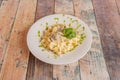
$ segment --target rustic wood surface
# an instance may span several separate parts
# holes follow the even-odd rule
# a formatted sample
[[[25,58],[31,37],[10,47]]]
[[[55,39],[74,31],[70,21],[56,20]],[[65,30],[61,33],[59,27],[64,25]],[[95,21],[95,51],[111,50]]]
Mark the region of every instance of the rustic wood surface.
[[[16,18],[13,25],[13,29],[12,30],[10,39],[8,45],[5,56],[4,63],[3,62],[2,67],[0,75],[0,80],[17,80],[18,77],[19,79],[20,80],[25,80],[26,76],[27,67],[28,63],[29,55],[29,51],[26,44],[26,34],[30,26],[33,24],[34,20],[35,12],[36,8],[36,4],[37,0],[21,0],[19,4],[18,10],[16,16]],[[6,31],[7,29],[7,27],[5,26],[3,27],[6,27]],[[11,3],[11,6],[12,6],[13,3]],[[9,9],[10,7],[10,6],[8,7]]]
[[[8,44],[9,39],[11,34],[11,30],[13,26],[14,20],[15,22],[16,12],[19,4],[19,0],[11,0],[7,1],[3,1],[0,9],[0,65],[1,63],[0,68],[1,70],[1,67],[4,57],[6,50],[6,48]]]
[[[93,0],[94,7],[95,9],[96,17],[98,28],[100,32],[102,44],[103,49],[104,53],[104,55],[106,62],[109,74],[110,74],[110,79],[113,80],[119,80],[120,78],[120,74],[119,76],[120,72],[120,15],[118,7],[119,5],[120,7],[120,0],[104,0],[106,1],[98,0]],[[118,2],[119,2],[119,3],[115,3]],[[102,5],[99,5],[100,4]]]
[[[0,80],[120,80],[120,75],[119,77],[120,71],[120,0],[0,0]],[[30,52],[27,47],[26,42],[26,34],[31,25],[37,20],[45,16],[50,14],[54,14],[55,13],[61,13],[73,15],[78,17],[87,23],[90,28],[93,35],[93,41],[92,46],[90,50],[83,58],[76,62],[71,64],[58,66],[59,65],[51,65],[43,62],[35,58]]]

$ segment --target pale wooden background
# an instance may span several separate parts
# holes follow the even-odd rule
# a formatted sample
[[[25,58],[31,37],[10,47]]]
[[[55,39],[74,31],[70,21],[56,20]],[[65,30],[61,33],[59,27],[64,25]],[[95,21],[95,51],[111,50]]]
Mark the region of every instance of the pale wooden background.
[[[0,0],[0,54],[0,80],[120,80],[120,0]],[[28,30],[33,23],[40,18],[50,14],[54,14],[55,13],[61,13],[70,14],[76,16],[80,18],[87,23],[91,30],[93,35],[93,40],[92,47],[88,53],[88,54],[83,57],[83,58],[76,62],[71,64],[58,66],[59,65],[51,65],[40,61],[33,56],[28,49],[26,43],[26,35]]]

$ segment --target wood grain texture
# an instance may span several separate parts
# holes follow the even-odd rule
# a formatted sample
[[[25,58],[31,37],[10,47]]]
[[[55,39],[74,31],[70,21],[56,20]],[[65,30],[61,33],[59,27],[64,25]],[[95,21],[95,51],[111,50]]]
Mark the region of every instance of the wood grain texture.
[[[7,1],[3,1],[1,6],[0,9],[0,70],[1,68],[2,62],[3,62],[6,49],[9,39],[11,32],[12,27],[15,19],[17,9],[19,5],[19,0],[11,0]]]
[[[95,17],[92,4],[91,0],[74,0],[74,4],[75,14],[77,16],[81,19],[86,22],[91,30],[93,37],[93,41],[90,51],[79,61],[80,65],[81,79],[82,80],[110,80],[108,72],[106,66],[103,53],[102,51],[100,39],[99,34],[97,28]]]
[[[55,13],[59,13],[68,14],[74,15],[73,2],[72,0],[61,0],[63,1],[59,0],[55,0]]]
[[[116,1],[116,6],[119,14],[120,16],[120,0],[114,0]]]
[[[120,16],[118,12],[117,6],[115,0],[93,0],[93,4],[95,9],[96,18],[98,26],[98,28],[100,32],[101,39],[104,53],[106,62],[110,76],[111,80],[119,80],[120,78],[120,74],[119,76],[120,70]]]
[[[71,64],[65,65],[60,65],[62,66],[58,65],[54,65],[53,68],[53,80],[82,80],[80,79],[80,75],[79,71],[80,73],[80,68],[78,62],[76,62]]]
[[[37,5],[36,17],[36,21],[37,20],[43,17],[54,13],[54,4],[55,6],[54,2],[56,1],[52,0],[38,0]]]
[[[66,65],[62,65],[60,66],[54,65],[53,68],[53,80],[80,80],[80,73],[79,75],[80,70],[79,67],[80,69],[78,62],[77,62],[70,64]],[[63,1],[59,0],[55,0],[55,13],[59,13],[70,14],[74,15],[73,2],[72,0],[61,0]]]
[[[5,59],[3,63],[0,76],[0,80],[14,80],[18,79],[21,80],[25,80],[26,76],[27,67],[28,63],[29,55],[29,51],[26,44],[26,34],[28,30],[28,29],[32,24],[34,21],[36,6],[36,1],[38,0],[21,0],[20,3],[16,17],[15,21],[11,35],[10,40],[8,44],[8,47],[6,52]]]
[[[32,53],[29,61],[28,71],[27,74],[28,72],[27,76],[27,80],[52,80],[53,68],[53,66],[49,64],[43,62],[35,58],[34,59]],[[37,4],[36,19],[37,20],[42,17],[47,15],[55,13],[54,12],[54,0],[38,0]]]
[[[52,80],[53,68],[53,66],[49,64],[42,62],[36,59],[35,60],[35,70],[34,79],[32,80]]]
[[[0,0],[0,7],[1,5],[1,4],[3,0]]]
[[[35,68],[35,58],[31,53],[29,57],[28,67],[27,71],[26,80],[33,80],[34,76],[35,72],[34,74]]]

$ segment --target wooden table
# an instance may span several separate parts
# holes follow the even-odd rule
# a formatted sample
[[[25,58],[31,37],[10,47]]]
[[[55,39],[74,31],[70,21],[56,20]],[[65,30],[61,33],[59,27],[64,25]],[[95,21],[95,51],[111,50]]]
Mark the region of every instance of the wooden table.
[[[1,3],[0,10],[0,80],[120,80],[120,0],[0,0],[0,5]],[[51,65],[40,61],[33,56],[28,49],[26,43],[26,34],[31,25],[37,20],[44,16],[51,14],[55,14],[53,13],[62,13],[74,15],[80,18],[88,24],[92,32],[93,36],[93,40],[92,47],[88,53],[83,58],[76,62],[71,64],[58,66],[59,65]]]

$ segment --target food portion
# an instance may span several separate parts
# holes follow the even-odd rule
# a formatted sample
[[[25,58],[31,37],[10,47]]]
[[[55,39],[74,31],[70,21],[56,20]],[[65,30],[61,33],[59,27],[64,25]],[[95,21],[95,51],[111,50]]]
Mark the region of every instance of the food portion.
[[[64,54],[70,51],[75,49],[80,43],[81,45],[86,36],[83,29],[81,28],[82,29],[78,29],[78,27],[73,28],[69,26],[67,26],[64,24],[55,24],[49,27],[47,27],[42,36],[40,43],[44,48],[51,51],[55,54],[59,55]]]

